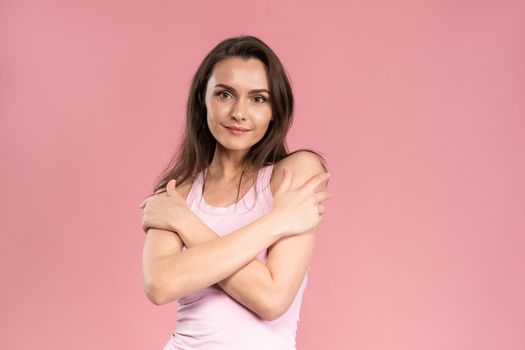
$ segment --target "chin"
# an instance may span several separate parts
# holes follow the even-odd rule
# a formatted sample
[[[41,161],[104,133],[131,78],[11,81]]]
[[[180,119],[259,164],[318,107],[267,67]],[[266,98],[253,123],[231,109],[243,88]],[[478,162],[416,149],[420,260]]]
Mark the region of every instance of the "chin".
[[[224,148],[231,151],[243,151],[251,149],[251,147],[254,145],[246,145],[242,146],[238,145],[223,145],[223,149]]]
[[[244,143],[246,142],[241,143],[237,142],[220,142],[221,146],[226,149],[228,150],[235,151],[241,151],[250,149],[253,145],[254,144],[248,143]]]

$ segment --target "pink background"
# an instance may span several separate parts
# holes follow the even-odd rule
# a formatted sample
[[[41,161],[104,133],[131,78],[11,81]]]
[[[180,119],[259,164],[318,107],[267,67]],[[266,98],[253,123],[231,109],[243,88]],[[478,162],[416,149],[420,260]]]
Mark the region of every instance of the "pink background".
[[[299,350],[328,349],[390,350],[495,349],[516,350],[525,348],[525,221],[525,157],[525,5],[519,1],[386,1],[258,2],[234,1],[39,1],[3,0],[0,13],[0,113],[2,249],[0,265],[2,279],[0,341],[1,349],[161,349],[175,325],[176,304],[154,306],[144,295],[141,276],[141,258],[144,235],[140,228],[143,213],[138,206],[178,144],[190,79],[205,54],[223,38],[241,34],[255,34],[275,49],[291,77],[297,103],[294,126],[289,136],[290,150],[310,146],[324,153],[333,174],[330,184],[331,195],[305,292],[297,340]]]

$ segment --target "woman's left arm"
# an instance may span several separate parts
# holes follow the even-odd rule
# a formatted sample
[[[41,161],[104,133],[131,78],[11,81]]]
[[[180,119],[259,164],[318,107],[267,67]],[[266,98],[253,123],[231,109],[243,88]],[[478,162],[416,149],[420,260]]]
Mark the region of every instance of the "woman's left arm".
[[[295,297],[308,268],[315,246],[317,227],[308,232],[299,235],[287,236],[274,243],[269,249],[266,265],[256,258],[236,272],[217,284],[233,298],[256,313],[261,310],[270,310],[265,313],[272,315],[270,319],[275,319],[279,317],[289,308]],[[310,152],[301,151],[293,154],[282,161],[293,173],[292,190],[302,186],[309,178],[325,171],[317,157],[313,156]],[[191,234],[179,234],[187,247],[201,244],[220,237],[195,215],[187,223],[186,232]],[[325,183],[315,190],[324,190]],[[279,174],[280,178],[282,179],[283,174]]]

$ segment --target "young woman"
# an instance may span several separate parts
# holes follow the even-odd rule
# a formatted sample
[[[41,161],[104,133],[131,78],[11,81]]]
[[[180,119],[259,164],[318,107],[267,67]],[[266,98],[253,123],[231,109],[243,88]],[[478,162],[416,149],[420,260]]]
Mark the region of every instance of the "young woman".
[[[295,350],[295,338],[302,296],[306,286],[307,274],[324,208],[321,202],[329,198],[326,186],[329,175],[323,157],[312,150],[299,150],[288,154],[285,139],[292,122],[293,96],[284,68],[276,55],[264,42],[253,36],[240,36],[222,41],[207,55],[194,76],[189,95],[184,133],[178,151],[154,188],[154,193],[143,201],[143,229],[147,233],[143,254],[143,272],[145,292],[150,300],[157,305],[178,301],[177,326],[163,349],[248,350]]]

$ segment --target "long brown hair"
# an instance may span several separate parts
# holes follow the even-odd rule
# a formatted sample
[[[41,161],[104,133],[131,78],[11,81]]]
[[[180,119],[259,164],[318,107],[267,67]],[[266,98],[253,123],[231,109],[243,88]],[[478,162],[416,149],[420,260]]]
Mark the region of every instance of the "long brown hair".
[[[266,165],[274,164],[289,155],[302,150],[312,152],[318,156],[326,172],[327,165],[323,155],[311,149],[300,149],[289,153],[286,144],[286,136],[292,124],[294,107],[294,99],[289,80],[282,64],[277,56],[270,47],[257,37],[249,35],[243,35],[223,40],[208,53],[194,75],[189,93],[186,109],[186,124],[182,134],[182,139],[174,155],[155,183],[153,193],[164,192],[167,184],[171,179],[176,179],[177,184],[181,184],[189,178],[207,168],[213,158],[216,142],[207,125],[207,112],[205,102],[206,87],[215,64],[224,59],[232,57],[240,57],[245,59],[254,58],[259,59],[265,66],[267,70],[273,118],[264,137],[252,146],[244,161],[244,166],[239,183],[239,188],[247,166],[257,171]],[[236,193],[238,199],[240,190]]]

